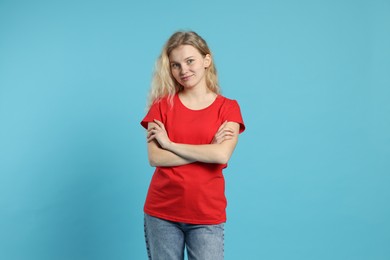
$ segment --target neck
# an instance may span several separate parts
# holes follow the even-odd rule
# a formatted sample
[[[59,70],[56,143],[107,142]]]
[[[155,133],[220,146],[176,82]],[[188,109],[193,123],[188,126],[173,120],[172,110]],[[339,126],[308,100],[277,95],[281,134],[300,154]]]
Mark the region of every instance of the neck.
[[[205,86],[206,87],[201,88],[197,87],[198,88],[184,89],[180,92],[180,95],[185,98],[195,100],[200,100],[206,98],[211,94],[211,95],[215,95],[215,93]]]

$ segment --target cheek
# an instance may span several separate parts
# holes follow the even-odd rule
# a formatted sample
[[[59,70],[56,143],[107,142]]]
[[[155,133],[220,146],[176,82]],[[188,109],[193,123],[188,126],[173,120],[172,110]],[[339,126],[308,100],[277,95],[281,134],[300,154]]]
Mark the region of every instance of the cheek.
[[[203,69],[205,68],[204,64],[199,63],[198,65],[197,63],[195,67],[194,65],[194,70],[199,71],[205,70]]]
[[[176,70],[171,70],[171,74],[178,82],[178,80],[180,77],[179,76],[179,72]]]

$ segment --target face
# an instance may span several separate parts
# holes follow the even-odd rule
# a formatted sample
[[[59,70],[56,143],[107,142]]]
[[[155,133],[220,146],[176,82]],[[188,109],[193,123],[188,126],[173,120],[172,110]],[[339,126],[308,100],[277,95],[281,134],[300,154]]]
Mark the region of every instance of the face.
[[[190,45],[181,45],[171,51],[169,57],[171,72],[173,76],[176,80],[182,86],[186,89],[198,87],[207,87],[205,79],[206,68],[210,67],[211,61],[211,57],[208,53],[204,58],[199,51],[194,47]]]

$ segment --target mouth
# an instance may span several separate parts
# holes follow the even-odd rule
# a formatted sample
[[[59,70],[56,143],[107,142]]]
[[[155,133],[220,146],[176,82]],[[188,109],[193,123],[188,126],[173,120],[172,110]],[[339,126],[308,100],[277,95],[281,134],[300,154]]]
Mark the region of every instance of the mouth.
[[[182,77],[181,78],[182,81],[187,81],[194,75],[191,75]]]

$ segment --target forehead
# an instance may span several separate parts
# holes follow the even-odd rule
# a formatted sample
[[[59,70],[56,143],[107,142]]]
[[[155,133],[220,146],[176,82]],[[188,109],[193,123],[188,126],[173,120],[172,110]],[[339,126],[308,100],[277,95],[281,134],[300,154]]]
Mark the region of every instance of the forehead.
[[[181,45],[172,50],[169,56],[169,60],[172,61],[176,61],[183,60],[191,56],[197,57],[195,56],[201,56],[200,52],[194,47],[190,45]]]

